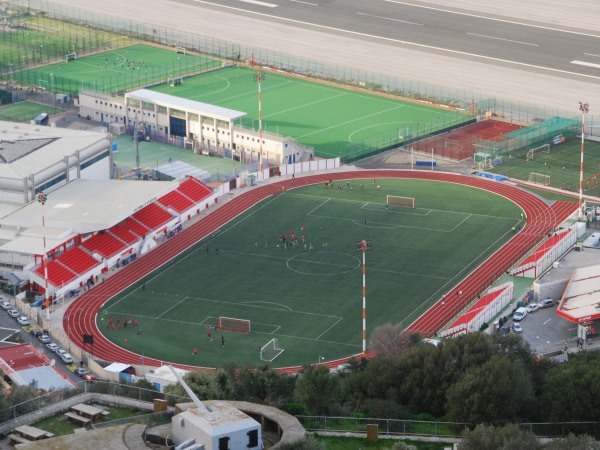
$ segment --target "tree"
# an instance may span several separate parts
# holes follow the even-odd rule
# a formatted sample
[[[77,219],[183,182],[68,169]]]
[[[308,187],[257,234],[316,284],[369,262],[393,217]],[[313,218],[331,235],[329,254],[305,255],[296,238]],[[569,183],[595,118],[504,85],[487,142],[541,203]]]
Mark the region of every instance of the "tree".
[[[312,414],[319,415],[325,415],[330,413],[338,402],[339,392],[339,380],[337,376],[332,376],[327,367],[321,366],[309,366],[304,369],[301,375],[297,380],[295,394],[297,400],[306,404]]]
[[[596,421],[600,415],[600,353],[587,351],[570,355],[568,362],[555,365],[547,376],[542,397],[542,408],[546,413],[544,419],[550,421]]]
[[[499,428],[493,426],[481,424],[477,426],[472,430],[466,430],[463,434],[463,441],[459,445],[459,450],[533,450],[541,448],[534,434],[520,428],[516,425],[512,424]]]
[[[232,398],[233,387],[226,373],[220,369],[216,374],[203,371],[197,371],[189,372],[184,375],[184,380],[200,400],[205,400],[228,399]],[[176,385],[168,386],[165,390],[166,393],[182,396],[187,396],[186,392],[178,382]]]
[[[370,348],[373,352],[390,357],[406,351],[411,346],[410,336],[405,333],[401,324],[396,324],[386,323],[374,329],[371,337]]]
[[[481,366],[471,368],[454,384],[448,389],[447,413],[450,420],[471,423],[496,423],[500,421],[513,421],[518,419],[523,406],[533,399],[532,380],[520,361],[513,361],[497,355]]]

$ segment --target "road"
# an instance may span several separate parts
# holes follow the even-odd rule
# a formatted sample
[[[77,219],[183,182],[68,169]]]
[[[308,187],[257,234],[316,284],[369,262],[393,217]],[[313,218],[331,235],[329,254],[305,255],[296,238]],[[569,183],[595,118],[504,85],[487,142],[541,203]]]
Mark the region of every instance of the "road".
[[[394,0],[380,0],[366,2],[362,0],[317,0],[310,1],[274,0],[265,1],[247,0],[211,0],[195,2],[202,5],[217,6],[234,13],[248,13],[287,22],[295,26],[303,26],[348,34],[358,39],[369,38],[392,44],[405,46],[422,51],[435,50],[458,56],[473,56],[489,63],[499,61],[527,67],[531,66],[561,73],[577,74],[600,82],[600,33],[568,30],[557,26],[531,24],[516,18],[500,19],[479,13],[455,11],[444,8],[407,3]]]

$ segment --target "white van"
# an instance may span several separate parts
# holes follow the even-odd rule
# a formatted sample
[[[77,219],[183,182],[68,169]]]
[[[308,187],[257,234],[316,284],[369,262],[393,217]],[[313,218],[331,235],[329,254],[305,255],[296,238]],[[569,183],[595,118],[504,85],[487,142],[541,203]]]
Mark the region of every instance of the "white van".
[[[513,316],[513,321],[520,321],[524,319],[528,313],[526,308],[525,307],[521,307],[517,309]]]

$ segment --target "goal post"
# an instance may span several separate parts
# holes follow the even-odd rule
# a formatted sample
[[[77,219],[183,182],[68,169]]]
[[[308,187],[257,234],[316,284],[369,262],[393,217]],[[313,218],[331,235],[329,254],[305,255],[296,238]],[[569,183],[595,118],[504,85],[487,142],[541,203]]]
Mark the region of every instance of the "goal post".
[[[409,197],[396,196],[392,195],[387,195],[386,205],[396,205],[405,206],[413,208],[415,208],[415,198]]]
[[[76,52],[71,52],[73,53],[69,53],[65,54],[65,61],[67,62],[72,61],[77,59],[77,55]]]
[[[249,333],[251,330],[251,324],[250,320],[249,320],[219,316],[218,321],[218,329],[224,331],[236,332],[241,333]]]
[[[261,361],[271,362],[281,354],[284,350],[279,345],[277,338],[272,339],[265,345],[260,349],[260,357]]]
[[[546,186],[550,185],[550,175],[540,174],[541,173],[530,172],[529,176],[528,181],[532,183],[545,185]]]
[[[179,86],[183,84],[183,77],[172,77],[174,78],[169,77],[167,80],[168,84],[172,87]]]
[[[549,144],[545,144],[538,147],[530,149],[527,153],[526,158],[529,159],[534,159],[534,155],[536,154],[543,153],[550,153],[550,146]]]
[[[182,46],[176,46],[175,49],[177,54],[181,54],[186,55],[186,48]]]

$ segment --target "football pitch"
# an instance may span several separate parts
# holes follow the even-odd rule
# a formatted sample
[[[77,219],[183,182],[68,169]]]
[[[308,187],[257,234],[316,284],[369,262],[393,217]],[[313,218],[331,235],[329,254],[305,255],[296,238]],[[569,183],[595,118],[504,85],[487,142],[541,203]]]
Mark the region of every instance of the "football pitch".
[[[51,106],[30,101],[25,101],[4,106],[0,108],[0,120],[14,122],[23,122],[33,120],[41,113],[46,113],[50,116],[61,112],[62,110]]]
[[[231,362],[261,365],[260,348],[275,337],[283,351],[271,364],[274,368],[318,363],[321,357],[332,360],[360,353],[362,348],[362,253],[354,251],[356,240],[371,239],[374,247],[367,255],[367,328],[369,337],[376,326],[386,323],[400,323],[408,325],[512,236],[512,228],[520,221],[520,209],[513,203],[489,192],[460,185],[422,180],[385,180],[380,185],[368,180],[334,183],[333,189],[318,185],[295,189],[266,199],[178,257],[106,303],[97,317],[98,329],[116,345],[152,358],[184,364],[215,367]],[[210,341],[207,330],[217,325],[220,316],[249,320],[251,331],[246,334],[213,329]],[[387,194],[415,198],[416,208],[386,204]],[[133,318],[139,322],[138,326],[121,329],[108,327],[108,322]]]
[[[380,147],[419,135],[423,135],[472,120],[471,116],[459,112],[443,110],[351,89],[313,82],[297,77],[269,72],[262,75],[260,100],[262,109],[262,126],[264,131],[292,137],[301,144],[315,148],[316,154],[323,157],[352,156],[353,148],[360,149],[371,146]],[[187,78],[178,87],[164,84],[153,87],[154,91],[245,112],[246,116],[241,119],[241,126],[259,130],[258,92],[257,71],[245,68],[229,67]]]
[[[168,78],[180,77],[190,73],[196,73],[220,66],[221,62],[213,58],[188,54],[181,54],[172,49],[139,44],[87,56],[81,56],[74,60],[49,65],[34,69],[15,72],[12,77],[20,84],[32,86],[52,92],[76,95],[80,89],[89,89],[110,94],[166,82]]]

